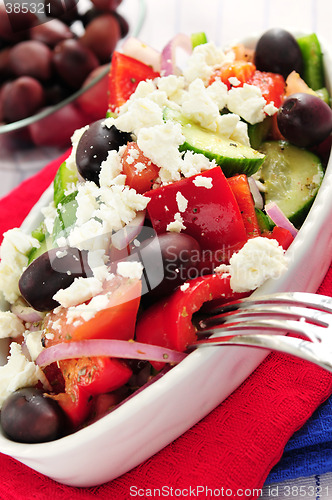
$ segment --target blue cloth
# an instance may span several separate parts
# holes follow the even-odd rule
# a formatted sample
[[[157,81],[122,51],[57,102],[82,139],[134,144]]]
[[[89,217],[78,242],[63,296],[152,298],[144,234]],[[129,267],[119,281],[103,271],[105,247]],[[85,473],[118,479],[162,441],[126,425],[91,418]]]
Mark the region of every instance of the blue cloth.
[[[301,477],[311,476],[332,471],[332,396],[326,402],[321,405],[303,427],[294,434],[287,444],[281,459],[272,470],[267,478],[266,484],[284,481]]]

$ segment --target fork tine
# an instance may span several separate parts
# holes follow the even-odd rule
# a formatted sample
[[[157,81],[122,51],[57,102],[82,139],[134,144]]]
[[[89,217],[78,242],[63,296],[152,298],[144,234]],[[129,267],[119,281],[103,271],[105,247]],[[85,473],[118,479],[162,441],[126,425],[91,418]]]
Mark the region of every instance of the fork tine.
[[[324,295],[301,292],[285,292],[283,293],[278,293],[267,295],[261,297],[253,295],[245,298],[229,302],[211,311],[211,314],[214,314],[237,310],[237,309],[251,307],[260,304],[267,304],[269,305],[274,304],[293,305],[301,307],[311,308],[330,313],[332,313],[332,298]]]
[[[279,319],[268,318],[264,319],[241,320],[217,325],[215,329],[207,329],[196,332],[198,336],[204,333],[204,335],[215,334],[226,336],[233,332],[239,335],[247,334],[247,332],[260,331],[278,332],[291,333],[305,336],[309,339],[314,342],[320,341],[322,338],[324,327],[304,322],[306,321],[299,321],[284,319]]]
[[[204,346],[232,346],[236,345],[241,346],[256,347],[274,351],[286,353],[314,363],[320,366],[330,372],[332,372],[332,359],[331,352],[325,348],[322,344],[315,344],[301,339],[279,335],[251,334],[253,335],[237,335],[218,338],[216,337],[195,342],[188,347],[196,347],[200,348]]]
[[[304,307],[288,306],[281,306],[281,308],[278,303],[269,305],[269,307],[260,304],[249,307],[238,309],[231,311],[203,314],[198,315],[200,320],[196,321],[198,329],[202,329],[227,322],[233,318],[242,319],[253,317],[269,316],[285,318],[286,319],[302,319],[315,324],[326,327],[329,326],[332,321],[332,315],[323,311],[319,311],[316,309],[311,309]]]
[[[195,323],[199,332],[203,332],[209,329],[217,327],[227,322],[227,324],[246,320],[266,318],[272,317],[278,319],[299,320],[304,321],[324,327],[328,327],[332,321],[332,314],[315,309],[286,305],[280,306],[278,302],[268,306],[263,304],[252,304],[252,307],[248,307],[236,310],[229,311],[222,313],[212,314],[200,316],[198,320]]]

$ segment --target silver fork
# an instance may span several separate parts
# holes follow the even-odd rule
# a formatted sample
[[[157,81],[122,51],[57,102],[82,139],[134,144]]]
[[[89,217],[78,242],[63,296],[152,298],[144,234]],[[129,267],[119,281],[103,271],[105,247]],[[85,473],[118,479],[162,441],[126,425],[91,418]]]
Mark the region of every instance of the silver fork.
[[[291,292],[287,293],[279,293],[257,297],[253,296],[230,302],[206,314],[195,315],[194,322],[197,329],[198,340],[188,347],[218,346],[237,345],[255,347],[286,353],[315,363],[328,371],[332,373],[332,298],[324,295],[300,292]],[[291,337],[292,334],[306,338]]]

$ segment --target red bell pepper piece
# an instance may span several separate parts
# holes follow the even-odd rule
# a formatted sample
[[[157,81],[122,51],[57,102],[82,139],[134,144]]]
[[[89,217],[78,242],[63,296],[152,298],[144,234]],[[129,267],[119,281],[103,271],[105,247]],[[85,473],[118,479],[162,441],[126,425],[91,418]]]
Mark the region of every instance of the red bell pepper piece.
[[[230,277],[219,274],[213,275],[206,275],[186,282],[186,287],[180,287],[170,296],[149,307],[138,319],[136,330],[136,340],[138,341],[182,351],[186,350],[187,346],[196,340],[196,330],[192,322],[192,315],[199,310],[204,303],[217,299],[226,302],[244,296],[245,294],[234,293],[230,287]],[[158,363],[152,362],[151,364],[157,369],[161,369],[164,363]]]
[[[238,204],[227,180],[220,167],[216,167],[207,171],[165,186],[149,191],[144,195],[151,197],[147,207],[148,215],[157,234],[166,233],[168,224],[174,221],[177,213],[182,217],[185,228],[181,232],[189,235],[196,239],[203,251],[203,260],[213,263],[227,262],[234,251],[239,250],[248,239]],[[186,211],[180,212],[176,197],[178,191],[188,202]],[[211,180],[212,188],[195,185],[197,177]]]
[[[112,56],[111,67],[109,77],[109,100],[108,105],[110,110],[114,111],[128,100],[130,96],[135,90],[140,81],[157,78],[160,74],[156,72],[149,66],[133,58],[119,52],[115,51]]]
[[[133,372],[126,363],[121,360],[105,357],[79,358],[61,361],[59,363],[65,382],[65,392],[52,396],[58,402],[65,412],[69,420],[71,427],[75,429],[84,422],[90,414],[94,404],[94,397],[106,393],[113,391],[127,383]]]
[[[247,237],[250,238],[258,236],[261,234],[256,214],[254,203],[250,189],[248,181],[247,176],[242,174],[227,179],[232,190],[240,209],[245,228],[246,228]]]
[[[275,226],[272,231],[264,232],[263,231],[262,236],[272,239],[276,239],[278,242],[283,248],[285,251],[288,248],[294,239],[294,238],[291,233],[287,229],[277,226]]]

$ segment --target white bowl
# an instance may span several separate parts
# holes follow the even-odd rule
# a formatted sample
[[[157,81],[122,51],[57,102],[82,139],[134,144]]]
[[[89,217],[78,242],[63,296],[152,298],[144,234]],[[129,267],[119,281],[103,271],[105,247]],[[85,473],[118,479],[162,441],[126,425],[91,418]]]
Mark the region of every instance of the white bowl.
[[[242,347],[230,347],[221,350],[210,347],[194,352],[162,377],[121,405],[110,414],[82,430],[53,442],[38,444],[22,444],[11,441],[0,435],[0,451],[59,482],[74,486],[93,486],[111,480],[128,471],[150,457],[194,425],[224,400],[247,378],[266,356],[267,351]],[[280,291],[306,291],[315,292],[326,274],[331,260],[332,240],[332,159],[327,168],[324,180],[308,217],[288,251],[289,267],[287,273],[277,280],[270,280],[253,293],[258,294]],[[52,193],[48,190],[33,209],[23,225],[24,230],[29,231],[40,221],[40,207],[48,202]],[[329,54],[324,46],[327,84],[331,92],[332,66]]]

